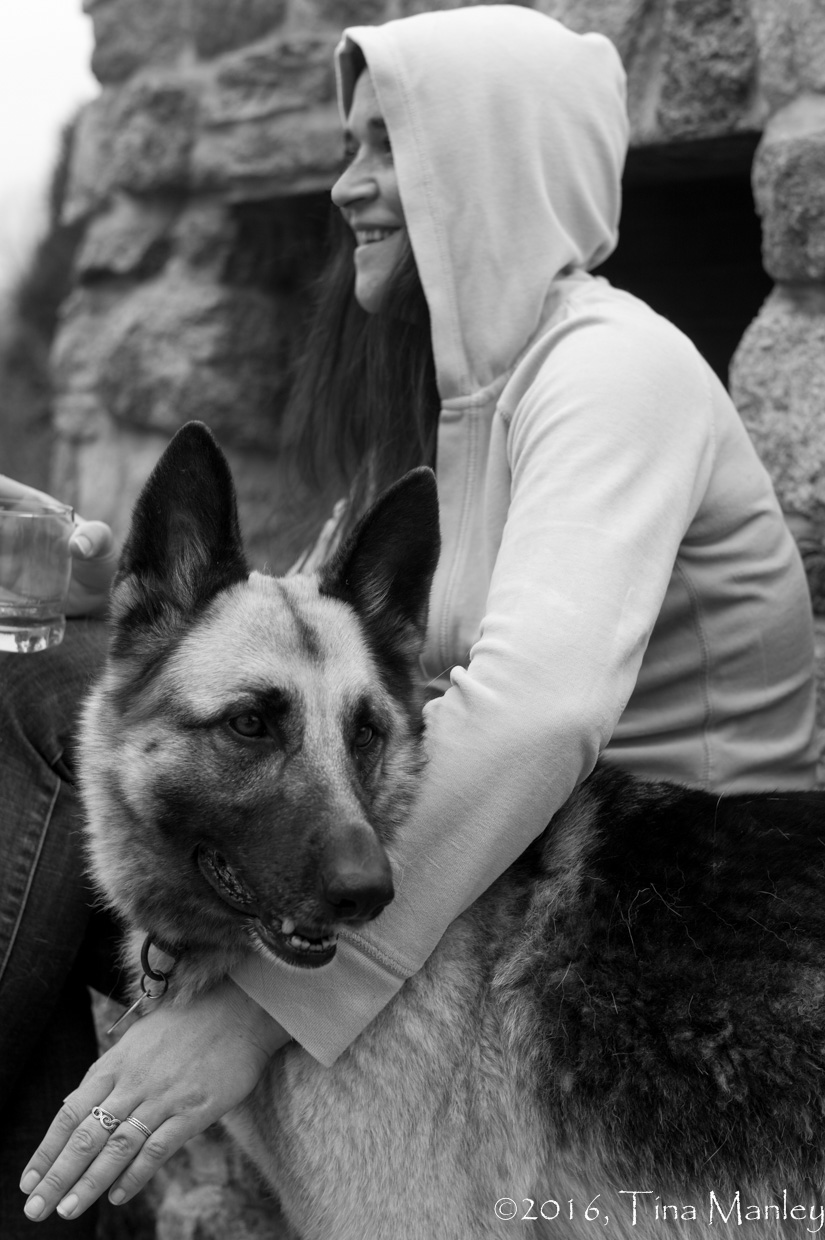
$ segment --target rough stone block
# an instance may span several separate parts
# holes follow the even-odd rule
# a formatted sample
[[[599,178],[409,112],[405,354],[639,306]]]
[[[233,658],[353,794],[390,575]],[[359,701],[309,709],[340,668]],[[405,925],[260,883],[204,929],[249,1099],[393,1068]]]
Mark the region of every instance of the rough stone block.
[[[169,434],[113,421],[97,400],[63,397],[58,400],[57,432],[48,489],[62,497],[86,517],[104,520],[112,527],[117,542],[122,545],[128,532],[131,511],[141,488],[169,440]],[[258,448],[238,447],[220,438],[236,482],[240,521],[250,565],[276,573],[286,572],[304,548],[297,516],[305,516],[307,502],[287,475],[282,458]]]
[[[286,0],[218,0],[191,0],[190,20],[195,49],[199,56],[206,59],[231,51],[262,38],[283,22],[287,6]]]
[[[753,168],[754,196],[763,227],[763,260],[766,270],[775,280],[788,282],[825,281],[825,97],[803,97],[778,113],[772,120],[758,149]]]
[[[825,616],[825,363],[825,288],[776,288],[744,336],[731,366],[731,395],[768,470],[802,556],[815,614]],[[817,646],[820,726],[825,726],[825,655],[822,648],[824,629],[820,629]],[[825,787],[825,765],[820,776]]]
[[[236,201],[250,199],[310,193],[328,189],[339,173],[342,154],[341,128],[336,105],[332,103],[302,112],[298,110],[241,121],[223,126],[204,127],[198,135],[192,158],[192,181],[202,192],[223,192]]]
[[[532,7],[558,20],[577,33],[598,32],[604,34],[614,43],[626,65],[630,64],[640,38],[650,6],[647,0],[612,0],[608,5],[602,0],[540,0]]]
[[[656,117],[662,137],[707,137],[749,126],[758,127],[754,106],[757,60],[757,45],[754,25],[747,0],[669,0],[664,22],[662,52],[662,81]]]
[[[125,296],[119,290],[91,289],[73,295],[53,350],[53,375],[59,396],[56,408],[61,433],[82,438],[96,408],[104,409],[114,420],[171,434],[190,418],[205,420],[223,442],[278,451],[280,411],[285,399],[287,362],[294,327],[292,299],[278,300],[254,289],[217,287],[205,281],[188,281],[178,272],[174,278],[161,278],[139,285]]]
[[[114,112],[117,91],[111,88],[102,90],[100,95],[81,110],[75,127],[67,186],[62,211],[62,223],[71,224],[87,217],[103,206],[111,189],[111,158],[114,139]]]
[[[95,346],[98,362],[95,391],[113,419],[171,434],[189,419],[198,418],[208,423],[223,442],[278,450],[279,416],[285,395],[290,319],[289,306],[253,289],[220,288],[205,281],[186,281],[179,272],[177,278],[161,279],[139,286],[113,310],[104,323],[88,324],[102,333],[103,340]]]
[[[825,289],[775,288],[746,332],[735,355],[731,370],[731,395],[772,478],[784,511],[813,521],[818,528],[825,526],[825,321]]]
[[[338,37],[327,35],[296,34],[262,41],[240,52],[222,59],[202,102],[203,125],[218,127],[251,121],[262,120],[329,102],[335,98],[333,54]]]
[[[118,195],[109,210],[95,217],[86,233],[76,261],[76,269],[81,278],[87,280],[110,274],[118,276],[131,275],[142,279],[155,274],[165,265],[171,249],[170,231],[176,213],[170,205],[160,202],[143,203],[124,195]]]
[[[391,10],[392,0],[315,0],[314,8],[319,19],[331,24],[339,25],[341,29],[349,25],[378,24],[395,14]]]
[[[399,0],[399,16],[409,16],[424,12],[448,10],[463,7],[470,7],[475,4],[498,3],[500,0],[471,0],[467,5],[464,0]],[[504,0],[504,2],[522,3],[522,0]],[[534,7],[533,3],[527,3],[524,7]]]
[[[56,416],[58,429],[74,437],[84,435],[85,424],[94,422],[91,411],[97,407],[97,382],[107,346],[107,324],[120,305],[121,295],[104,287],[76,290],[62,306],[60,326],[52,348],[51,367],[56,397]]]
[[[309,191],[330,185],[340,161],[341,142],[334,87],[333,56],[336,36],[299,34],[264,41],[219,61],[215,75],[205,87],[201,103],[200,124],[193,156],[193,178],[198,187],[227,192],[235,199]]]
[[[120,93],[116,101],[110,173],[112,183],[133,193],[183,191],[188,187],[190,155],[193,143],[197,110],[196,88],[192,82],[179,76],[148,74],[132,80]]]
[[[93,72],[102,83],[122,82],[138,69],[148,64],[165,64],[175,61],[185,46],[187,39],[187,17],[185,0],[84,0],[84,10],[90,15],[93,25],[95,43],[91,64]]]
[[[106,427],[109,421],[106,412],[94,392],[70,389],[56,392],[53,404],[53,426],[56,436],[50,475],[60,481],[53,484],[53,494],[60,495],[62,500],[83,512],[85,517],[90,510],[77,501],[78,493],[74,476],[63,469],[64,456],[61,445],[68,443],[75,445],[94,440],[99,437],[102,427]],[[108,521],[108,517],[101,512],[101,518]]]
[[[398,10],[394,6],[394,0],[305,0],[301,7],[304,18],[314,24],[322,22],[339,31],[350,25],[378,24],[391,16],[402,16],[404,9],[403,0]]]
[[[187,266],[204,274],[209,272],[218,280],[234,251],[237,235],[236,223],[224,202],[192,198],[177,218],[173,231],[174,252]]]
[[[751,0],[760,52],[760,89],[770,109],[775,110],[805,91],[825,91],[825,7],[820,0]]]
[[[128,532],[131,511],[140,490],[168,442],[169,436],[113,423],[100,404],[90,397],[83,402],[62,395],[56,402],[56,438],[52,470],[52,489],[86,517],[103,520],[111,525],[117,542],[122,545]]]

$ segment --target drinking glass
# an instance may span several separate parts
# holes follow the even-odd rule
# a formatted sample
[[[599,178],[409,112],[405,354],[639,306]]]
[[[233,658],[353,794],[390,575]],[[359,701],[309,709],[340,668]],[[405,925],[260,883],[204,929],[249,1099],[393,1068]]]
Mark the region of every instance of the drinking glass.
[[[73,529],[73,509],[59,503],[24,499],[0,499],[0,650],[21,653],[33,653],[61,643],[65,630],[64,606],[71,575],[69,542]]]

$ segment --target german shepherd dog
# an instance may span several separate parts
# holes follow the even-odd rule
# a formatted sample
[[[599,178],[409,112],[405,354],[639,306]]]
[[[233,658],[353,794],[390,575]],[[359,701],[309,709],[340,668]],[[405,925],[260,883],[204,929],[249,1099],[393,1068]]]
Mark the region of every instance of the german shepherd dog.
[[[737,1235],[802,1237],[823,1230],[822,1192],[825,1168],[825,930],[823,800],[817,793],[720,797],[664,783],[645,783],[600,764],[519,860],[449,929],[426,964],[332,1068],[323,1068],[294,1043],[281,1051],[228,1126],[277,1193],[303,1240],[502,1240],[510,1235],[638,1238]],[[318,575],[279,579],[246,569],[229,467],[206,429],[191,423],[176,435],[139,498],[113,591],[111,657],[86,711],[82,747],[90,858],[100,890],[132,929],[130,957],[147,934],[179,955],[167,1001],[180,1002],[226,975],[251,949],[305,968],[323,968],[336,951],[336,934],[376,916],[392,897],[392,841],[414,798],[422,769],[422,726],[417,671],[439,541],[435,484],[429,470],[413,471],[383,495]]]

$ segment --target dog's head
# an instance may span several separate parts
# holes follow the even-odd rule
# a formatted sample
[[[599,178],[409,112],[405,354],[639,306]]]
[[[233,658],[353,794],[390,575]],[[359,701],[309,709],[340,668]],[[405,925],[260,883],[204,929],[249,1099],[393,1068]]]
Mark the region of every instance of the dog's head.
[[[379,498],[320,574],[279,579],[248,570],[241,545],[233,486],[227,463],[206,428],[193,422],[176,434],[138,499],[111,598],[112,634],[108,666],[84,716],[81,766],[93,871],[108,900],[135,928],[184,949],[184,959],[205,980],[225,972],[253,945],[299,966],[320,966],[334,955],[337,928],[374,917],[393,897],[392,874],[384,846],[411,806],[421,765],[421,703],[417,672],[439,542],[436,486],[430,470],[415,470]]]

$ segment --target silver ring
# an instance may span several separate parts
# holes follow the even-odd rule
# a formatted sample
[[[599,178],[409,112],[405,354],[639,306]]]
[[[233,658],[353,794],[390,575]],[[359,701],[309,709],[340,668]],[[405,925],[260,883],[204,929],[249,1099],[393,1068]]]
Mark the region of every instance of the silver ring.
[[[153,1130],[152,1130],[140,1120],[134,1116],[127,1116],[124,1122],[128,1122],[135,1127],[148,1138],[153,1135]]]
[[[119,1119],[101,1107],[97,1106],[92,1109],[91,1114],[101,1125],[107,1133],[111,1133],[118,1127],[121,1122]]]

